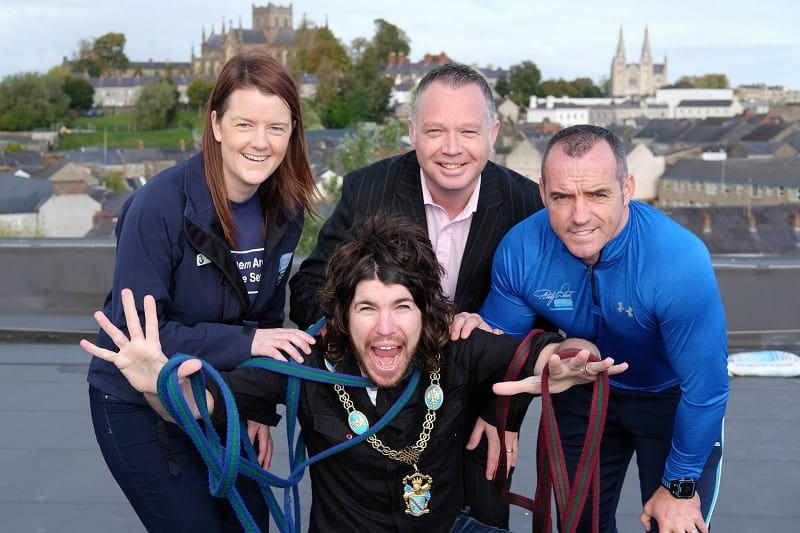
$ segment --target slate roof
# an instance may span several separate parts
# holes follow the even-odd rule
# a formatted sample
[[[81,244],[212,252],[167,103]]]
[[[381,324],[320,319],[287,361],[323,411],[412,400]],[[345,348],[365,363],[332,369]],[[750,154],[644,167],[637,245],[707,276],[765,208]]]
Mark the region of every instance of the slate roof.
[[[669,144],[677,141],[693,127],[692,121],[687,119],[653,119],[638,133],[634,137],[634,139],[652,139],[654,143],[658,143]]]
[[[728,99],[726,100],[683,100],[679,103],[677,107],[730,107],[732,104],[732,100]]]
[[[718,143],[722,141],[725,134],[731,128],[726,128],[720,124],[708,123],[703,122],[695,125],[681,137],[681,142],[696,144],[705,144]]]
[[[741,141],[740,144],[749,156],[773,156],[778,148],[779,148],[785,143],[781,142],[772,142],[750,141]],[[800,166],[800,161],[796,163]]]
[[[357,129],[327,129],[325,130],[306,130],[306,137],[307,151],[311,168],[317,182],[319,181],[323,173],[330,168],[330,163],[337,150],[339,143],[348,135],[356,135]]]
[[[742,136],[739,140],[746,141],[771,141],[777,137],[782,132],[789,127],[785,124],[760,124],[752,130],[746,135]]]
[[[161,148],[160,151],[162,155],[164,160],[171,160],[177,163],[181,162],[188,159],[197,154],[201,150],[196,150],[187,145],[187,148],[183,151],[178,148]]]
[[[117,149],[121,162],[125,164],[134,164],[149,161],[157,161],[166,159],[161,149],[157,148],[120,148]]]
[[[724,174],[726,183],[796,187],[800,186],[800,158],[752,159],[737,159],[723,161],[708,161],[692,159],[681,159],[667,168],[660,179],[667,180],[717,181],[721,179],[724,164]]]
[[[122,162],[116,150],[110,149],[104,151],[102,147],[86,147],[82,150],[63,151],[64,160],[79,163],[92,163],[104,165],[120,165]]]
[[[275,40],[272,44],[277,45],[292,45],[296,43],[297,39],[296,30],[289,28],[281,28]]]
[[[123,205],[133,193],[133,191],[114,191],[99,186],[87,189],[87,194],[92,198],[101,204],[103,210],[107,216],[112,217],[120,216]]]
[[[104,77],[88,78],[89,83],[96,89],[101,88],[126,88],[139,87],[147,84],[160,82],[163,78],[160,76],[114,76],[110,77]],[[186,85],[198,77],[202,77],[208,81],[214,78],[209,75],[199,76],[173,75],[170,78],[173,83],[178,86]]]
[[[43,166],[44,162],[43,153],[26,151],[18,152],[11,152],[4,150],[0,150],[0,165],[7,166],[13,168],[24,168],[29,169]]]
[[[218,34],[212,34],[206,39],[205,44],[208,48],[218,49],[222,47],[223,43],[223,36]]]
[[[42,178],[24,178],[15,176],[11,174],[0,174],[0,214],[30,213],[35,212],[42,203],[52,196],[53,188],[52,184],[49,180]]]
[[[755,231],[750,229],[747,217],[749,212],[741,207],[684,208],[672,208],[662,210],[668,216],[694,233],[705,243],[711,254],[741,254],[800,255],[800,232],[794,230],[792,223],[792,215],[799,209],[786,206],[752,207],[750,212],[755,218]],[[711,232],[704,231],[706,213],[709,217]]]

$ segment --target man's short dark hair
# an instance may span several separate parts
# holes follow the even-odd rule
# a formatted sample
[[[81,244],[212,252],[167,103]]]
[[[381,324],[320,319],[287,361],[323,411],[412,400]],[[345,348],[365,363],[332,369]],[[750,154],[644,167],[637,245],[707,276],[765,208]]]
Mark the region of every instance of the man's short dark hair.
[[[626,151],[623,143],[619,137],[611,131],[605,128],[588,124],[580,124],[563,129],[554,135],[548,142],[542,157],[541,170],[541,185],[545,185],[545,164],[548,156],[554,146],[561,145],[565,154],[573,158],[581,158],[600,140],[605,140],[613,152],[617,166],[616,177],[622,186],[628,174]]]
[[[481,73],[468,65],[452,62],[437,67],[427,72],[425,76],[421,79],[416,89],[413,100],[411,118],[415,121],[418,108],[418,103],[421,96],[433,82],[441,82],[452,88],[458,88],[475,84],[482,92],[486,103],[490,125],[496,117],[496,108],[491,87]]]
[[[354,356],[349,330],[349,311],[358,283],[365,280],[377,280],[385,284],[398,284],[407,288],[422,315],[422,333],[413,364],[428,372],[438,366],[437,356],[448,339],[449,324],[452,314],[452,305],[441,288],[440,277],[442,271],[425,230],[413,220],[396,215],[380,213],[353,225],[348,237],[340,246],[328,262],[325,281],[320,294],[320,306],[327,319],[327,330],[324,338],[328,358],[333,362]]]

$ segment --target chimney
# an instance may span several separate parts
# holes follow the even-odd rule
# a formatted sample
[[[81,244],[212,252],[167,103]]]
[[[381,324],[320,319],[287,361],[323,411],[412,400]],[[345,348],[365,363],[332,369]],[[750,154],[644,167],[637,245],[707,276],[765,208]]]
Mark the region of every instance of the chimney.
[[[428,53],[426,53],[423,60],[423,64],[426,66],[428,66],[430,64],[431,60],[432,59],[430,54]]]
[[[389,52],[388,56],[387,61],[388,66],[391,67],[395,65],[397,53],[393,51]]]
[[[703,226],[702,230],[704,234],[709,234],[712,232],[711,223],[711,217],[709,211],[704,211],[702,214]]]
[[[399,66],[405,63],[405,56],[403,52],[399,52],[398,54],[397,65]]]

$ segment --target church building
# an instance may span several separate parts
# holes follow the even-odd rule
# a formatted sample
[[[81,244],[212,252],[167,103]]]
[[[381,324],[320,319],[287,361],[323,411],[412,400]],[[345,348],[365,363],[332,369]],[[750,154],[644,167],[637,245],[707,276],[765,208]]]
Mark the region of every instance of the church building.
[[[287,67],[289,60],[294,53],[297,45],[297,37],[293,24],[292,5],[284,6],[274,5],[270,2],[267,6],[252,5],[252,29],[243,29],[240,17],[238,28],[234,28],[231,21],[227,28],[223,17],[220,33],[215,33],[212,25],[211,34],[207,36],[204,27],[202,31],[201,52],[197,57],[192,50],[191,67],[192,75],[209,75],[216,76],[227,61],[236,54],[254,48],[265,49]]]
[[[644,40],[639,63],[627,63],[622,28],[620,28],[618,44],[616,54],[612,60],[611,73],[609,80],[609,97],[631,97],[655,95],[656,90],[668,84],[668,72],[666,55],[663,63],[658,64],[653,62],[648,33],[649,29],[645,28]]]

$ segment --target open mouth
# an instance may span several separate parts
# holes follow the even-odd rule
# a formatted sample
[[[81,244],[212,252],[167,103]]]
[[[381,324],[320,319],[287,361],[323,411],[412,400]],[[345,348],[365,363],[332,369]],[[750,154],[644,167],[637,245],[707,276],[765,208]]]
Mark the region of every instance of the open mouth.
[[[440,163],[440,166],[447,170],[456,170],[462,167],[464,165],[457,163]]]
[[[246,159],[256,162],[262,162],[266,160],[268,156],[262,156],[244,153],[242,153],[242,156]]]
[[[396,369],[401,358],[402,350],[399,345],[393,345],[391,346],[373,346],[371,350],[372,359],[377,369],[381,371],[390,372]]]

